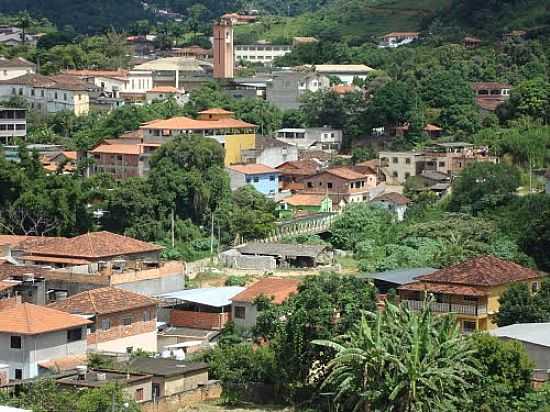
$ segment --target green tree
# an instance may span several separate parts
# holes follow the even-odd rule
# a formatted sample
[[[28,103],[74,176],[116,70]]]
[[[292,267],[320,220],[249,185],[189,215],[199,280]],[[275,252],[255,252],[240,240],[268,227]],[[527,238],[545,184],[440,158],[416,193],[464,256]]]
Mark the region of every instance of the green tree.
[[[478,375],[475,365],[475,352],[469,340],[461,336],[455,321],[452,317],[434,316],[427,307],[419,313],[410,312],[407,308],[386,303],[385,310],[367,314],[349,332],[333,340],[314,341],[314,343],[328,349],[333,354],[327,365],[328,373],[323,383],[323,389],[336,391],[333,400],[347,410],[358,410],[410,411],[459,410],[472,405],[469,392],[471,384],[464,378]]]
[[[476,352],[477,366],[479,373],[478,379],[474,379],[474,385],[470,391],[477,409],[481,412],[503,412],[515,410],[513,404],[531,392],[531,378],[533,365],[529,358],[523,345],[516,341],[504,341],[485,333],[476,334],[471,337]]]
[[[509,287],[502,295],[499,299],[500,306],[496,318],[496,322],[500,327],[518,323],[533,323],[540,322],[542,318],[542,314],[536,304],[528,285],[524,283],[516,283]]]
[[[510,201],[520,184],[519,173],[516,168],[505,164],[495,164],[487,162],[475,162],[464,169],[459,177],[454,181],[452,189],[453,193],[449,206],[449,210],[454,211],[465,211],[473,213],[475,215],[485,210],[492,209],[498,206],[505,204]]]

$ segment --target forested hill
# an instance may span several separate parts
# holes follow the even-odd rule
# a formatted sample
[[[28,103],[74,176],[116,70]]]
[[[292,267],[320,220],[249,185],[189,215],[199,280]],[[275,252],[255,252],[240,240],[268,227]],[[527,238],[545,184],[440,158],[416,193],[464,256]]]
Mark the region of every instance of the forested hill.
[[[60,29],[70,25],[79,33],[101,32],[112,27],[116,29],[124,28],[134,21],[149,18],[150,14],[145,11],[140,0],[18,0],[14,1],[4,0],[0,2],[0,13],[13,14],[26,10],[34,17],[39,18],[45,17]]]

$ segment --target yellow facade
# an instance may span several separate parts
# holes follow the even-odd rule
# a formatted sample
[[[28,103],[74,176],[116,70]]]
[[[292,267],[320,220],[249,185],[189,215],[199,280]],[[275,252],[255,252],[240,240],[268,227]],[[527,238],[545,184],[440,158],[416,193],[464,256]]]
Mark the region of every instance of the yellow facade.
[[[225,160],[225,166],[229,166],[235,164],[242,163],[241,151],[244,150],[255,149],[256,136],[253,132],[252,134],[244,134],[226,135],[224,138]]]
[[[76,116],[87,115],[89,112],[90,107],[89,100],[89,95],[86,93],[74,93],[73,98],[74,109],[74,113]]]
[[[479,330],[484,331],[491,330],[497,327],[495,319],[500,307],[499,299],[503,294],[513,283],[507,284],[494,287],[477,287],[480,289],[485,289],[488,295],[484,296],[474,297],[469,298],[461,295],[445,294],[435,294],[438,299],[433,305],[434,313],[453,313],[463,332],[470,332],[474,330]],[[404,290],[399,292],[401,301],[422,301],[421,292],[413,292]],[[527,280],[514,283],[527,283],[531,291],[537,290],[542,280],[542,276],[541,278]]]

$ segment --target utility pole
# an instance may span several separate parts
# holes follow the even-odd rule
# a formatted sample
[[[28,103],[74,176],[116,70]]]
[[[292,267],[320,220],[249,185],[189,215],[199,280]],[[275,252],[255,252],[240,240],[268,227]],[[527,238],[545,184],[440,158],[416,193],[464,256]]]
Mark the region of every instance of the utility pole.
[[[175,246],[175,222],[174,209],[172,209],[171,214],[171,243],[173,249]]]
[[[214,237],[214,212],[212,212],[211,215],[211,232],[210,247],[211,263],[213,259],[213,255]]]

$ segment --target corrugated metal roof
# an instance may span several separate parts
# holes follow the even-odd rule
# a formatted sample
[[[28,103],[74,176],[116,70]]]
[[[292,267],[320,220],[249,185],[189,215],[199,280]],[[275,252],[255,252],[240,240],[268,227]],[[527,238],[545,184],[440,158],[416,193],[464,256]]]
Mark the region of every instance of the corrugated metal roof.
[[[382,272],[370,273],[360,275],[361,278],[378,280],[401,285],[407,284],[413,282],[417,276],[425,275],[433,273],[439,270],[434,268],[428,267],[424,267],[422,268],[416,268],[400,269]]]
[[[547,347],[550,347],[550,323],[527,323],[523,324],[515,324],[495,329],[489,332],[492,336],[503,337],[518,340],[524,342],[535,344]]]
[[[215,307],[223,307],[231,304],[231,299],[246,289],[243,287],[219,287],[217,288],[202,288],[183,290],[158,295],[157,297],[161,299],[173,299]]]

